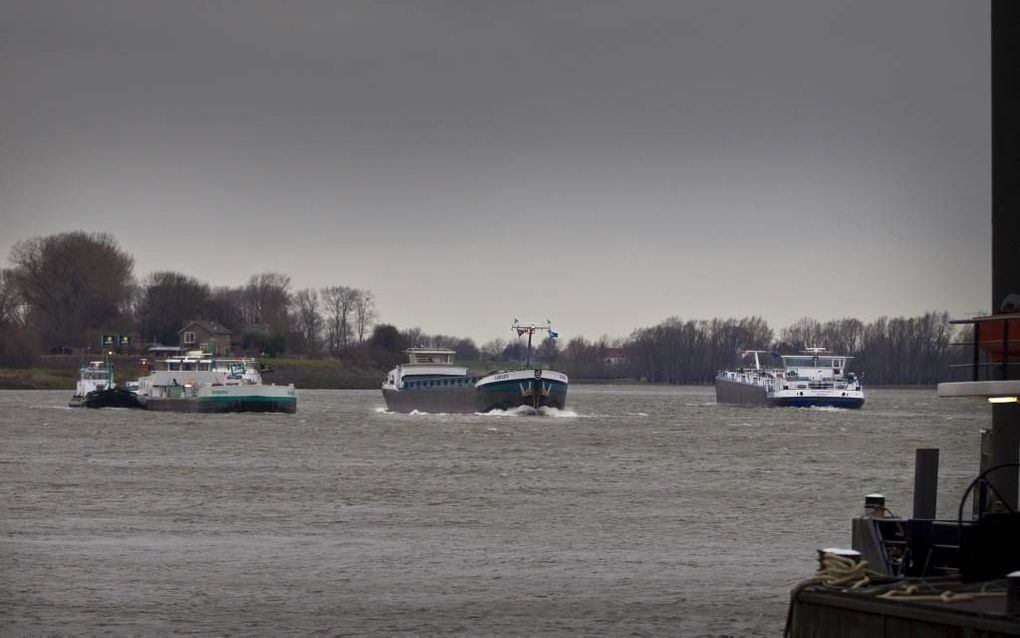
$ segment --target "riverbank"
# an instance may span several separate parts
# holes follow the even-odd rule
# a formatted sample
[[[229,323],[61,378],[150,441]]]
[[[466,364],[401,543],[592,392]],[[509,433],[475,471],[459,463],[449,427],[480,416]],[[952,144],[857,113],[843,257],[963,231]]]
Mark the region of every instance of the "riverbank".
[[[371,368],[355,366],[336,359],[266,359],[260,361],[269,369],[263,373],[264,382],[283,385],[293,383],[298,389],[377,389],[387,372]],[[101,355],[82,357],[62,355],[40,357],[39,365],[31,368],[0,368],[0,390],[73,390],[79,375],[78,370],[87,360],[100,359]],[[119,383],[136,379],[143,374],[138,356],[113,356],[113,361],[116,379]]]

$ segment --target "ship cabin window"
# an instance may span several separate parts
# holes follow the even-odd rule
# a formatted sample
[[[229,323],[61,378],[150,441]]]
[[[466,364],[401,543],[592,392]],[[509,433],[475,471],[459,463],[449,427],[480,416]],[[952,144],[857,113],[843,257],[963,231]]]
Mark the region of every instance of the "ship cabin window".
[[[794,368],[813,367],[813,357],[783,357],[784,366]]]

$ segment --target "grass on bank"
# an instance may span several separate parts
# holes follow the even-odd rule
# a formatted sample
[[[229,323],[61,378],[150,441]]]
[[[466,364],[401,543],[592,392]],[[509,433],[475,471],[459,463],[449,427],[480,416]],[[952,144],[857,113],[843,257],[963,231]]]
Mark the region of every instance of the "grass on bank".
[[[0,368],[0,389],[15,390],[37,389],[44,390],[66,389],[73,392],[78,377],[73,370],[46,368],[32,368],[24,369]]]

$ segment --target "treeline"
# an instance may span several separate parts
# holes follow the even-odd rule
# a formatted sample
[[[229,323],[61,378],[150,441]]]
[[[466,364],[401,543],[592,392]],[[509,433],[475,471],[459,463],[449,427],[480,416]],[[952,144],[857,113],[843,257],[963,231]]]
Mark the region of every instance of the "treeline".
[[[378,317],[373,292],[342,285],[294,290],[289,275],[272,272],[254,274],[241,286],[214,286],[186,274],[169,271],[153,272],[136,281],[133,274],[134,260],[109,234],[76,231],[20,241],[10,249],[10,267],[0,271],[0,365],[31,365],[38,353],[98,348],[101,333],[131,334],[140,346],[151,344],[178,345],[178,332],[186,321],[199,319],[218,323],[231,331],[237,348],[272,355],[284,353],[308,356],[337,356],[365,346]]]
[[[380,322],[372,291],[341,285],[295,290],[288,275],[272,272],[254,274],[241,286],[214,286],[181,272],[155,271],[136,281],[133,273],[134,259],[108,234],[76,231],[20,241],[11,248],[8,268],[0,271],[0,366],[31,366],[41,353],[98,346],[101,333],[134,334],[139,346],[152,343],[176,345],[184,322],[195,319],[214,321],[232,331],[234,347],[255,354],[338,358],[363,368],[386,369],[404,360],[403,350],[414,345],[455,349],[459,360],[483,366],[526,361],[528,354],[525,339],[494,339],[478,347],[472,339],[399,328]],[[931,384],[948,378],[950,364],[967,354],[949,344],[965,340],[943,311],[912,317],[880,318],[868,324],[852,318],[821,322],[806,317],[776,333],[762,317],[698,319],[670,318],[654,326],[636,329],[627,339],[575,337],[564,343],[548,338],[535,345],[531,360],[563,370],[576,379],[635,379],[658,383],[691,384],[711,383],[717,371],[735,365],[737,351],[753,349],[793,353],[812,346],[855,357],[850,367],[872,385]]]
[[[781,330],[778,336],[763,318],[755,316],[738,319],[687,320],[673,317],[651,327],[636,330],[629,339],[610,341],[607,337],[591,343],[581,338],[571,340],[559,356],[558,366],[574,376],[592,379],[640,379],[660,383],[693,384],[711,383],[718,371],[738,364],[738,352],[745,350],[767,350],[789,355],[810,347],[825,347],[835,353],[854,357],[849,369],[862,376],[869,385],[927,385],[950,379],[950,364],[963,362],[967,354],[964,349],[951,347],[952,342],[968,340],[951,321],[947,312],[929,312],[915,317],[882,317],[870,323],[851,318],[821,322],[807,317]]]

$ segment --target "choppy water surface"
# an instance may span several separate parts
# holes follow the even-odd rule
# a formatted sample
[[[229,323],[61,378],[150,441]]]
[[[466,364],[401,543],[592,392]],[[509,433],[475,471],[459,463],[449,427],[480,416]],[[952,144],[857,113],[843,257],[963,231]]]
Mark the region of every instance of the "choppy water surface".
[[[939,514],[949,516],[977,466],[979,428],[991,426],[988,407],[976,401],[937,399],[932,390],[872,391],[862,411],[735,408],[715,405],[712,387],[573,386],[569,411],[550,416],[460,416],[387,414],[378,391],[302,391],[297,415],[178,415],[135,411],[64,409],[69,392],[0,392],[0,634],[189,631],[204,633],[363,633],[776,635],[781,631],[790,587],[812,573],[815,548],[849,544],[849,519],[858,513],[865,493],[884,490],[894,511],[910,514],[914,448],[942,448]]]

